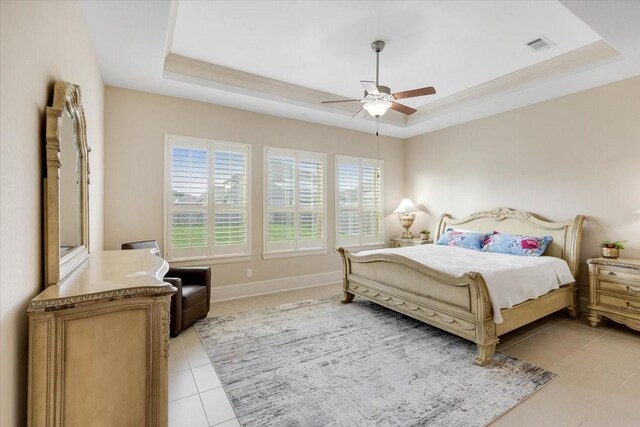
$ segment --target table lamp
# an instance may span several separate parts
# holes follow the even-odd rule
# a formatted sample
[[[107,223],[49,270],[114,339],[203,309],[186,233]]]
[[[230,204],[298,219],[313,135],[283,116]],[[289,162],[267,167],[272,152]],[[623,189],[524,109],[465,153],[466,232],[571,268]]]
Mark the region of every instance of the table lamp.
[[[414,204],[409,198],[404,198],[393,212],[393,213],[397,213],[400,222],[405,231],[402,232],[399,237],[405,239],[412,239],[413,236],[409,229],[412,225],[415,219],[415,214],[412,213],[418,211],[417,207]]]

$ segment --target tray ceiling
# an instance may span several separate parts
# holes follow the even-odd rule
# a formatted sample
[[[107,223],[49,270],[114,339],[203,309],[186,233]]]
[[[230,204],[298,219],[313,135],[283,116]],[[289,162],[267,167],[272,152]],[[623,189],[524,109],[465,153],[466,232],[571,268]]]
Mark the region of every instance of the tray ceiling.
[[[517,1],[399,2],[255,2],[251,1],[183,2],[121,2],[85,1],[82,6],[106,84],[191,99],[369,132],[374,126],[371,119],[349,119],[360,105],[334,104],[329,107],[318,104],[321,99],[358,98],[362,96],[359,80],[375,80],[375,57],[369,45],[378,38],[387,44],[381,55],[380,83],[398,91],[434,85],[438,94],[405,101],[419,112],[407,118],[393,111],[381,118],[381,132],[390,136],[406,137],[640,74],[639,46],[629,42],[640,34],[633,21],[640,16],[639,6],[598,2]],[[541,36],[550,39],[556,46],[536,52],[525,44]]]

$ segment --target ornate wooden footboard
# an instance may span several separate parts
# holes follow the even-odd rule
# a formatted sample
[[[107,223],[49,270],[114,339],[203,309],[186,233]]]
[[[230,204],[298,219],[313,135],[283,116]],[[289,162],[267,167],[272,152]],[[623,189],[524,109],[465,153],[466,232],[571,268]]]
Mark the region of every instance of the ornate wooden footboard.
[[[343,303],[351,302],[356,294],[379,304],[475,342],[478,348],[475,363],[482,366],[490,362],[500,335],[564,308],[568,308],[572,317],[578,317],[578,289],[574,282],[534,300],[529,300],[510,309],[500,310],[504,322],[495,324],[492,305],[484,277],[478,272],[468,272],[458,277],[439,271],[407,258],[393,254],[356,255],[341,247],[339,251],[343,260]],[[537,236],[551,235],[554,239],[544,254],[566,259],[573,275],[577,277],[579,253],[583,216],[577,216],[574,220],[558,223],[541,220],[529,213],[502,208],[491,211],[480,212],[459,220],[453,220],[447,213],[439,218],[436,240],[448,227],[479,231],[495,230],[499,232]]]

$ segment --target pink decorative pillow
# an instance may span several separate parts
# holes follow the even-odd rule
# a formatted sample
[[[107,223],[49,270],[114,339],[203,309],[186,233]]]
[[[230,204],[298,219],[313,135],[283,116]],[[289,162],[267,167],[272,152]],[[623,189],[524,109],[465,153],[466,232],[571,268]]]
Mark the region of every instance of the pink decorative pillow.
[[[552,240],[552,236],[545,236],[541,238],[521,235],[501,234],[497,232],[487,236],[484,240],[483,245],[481,250],[485,252],[503,253],[524,256],[539,256],[543,255],[548,245]]]

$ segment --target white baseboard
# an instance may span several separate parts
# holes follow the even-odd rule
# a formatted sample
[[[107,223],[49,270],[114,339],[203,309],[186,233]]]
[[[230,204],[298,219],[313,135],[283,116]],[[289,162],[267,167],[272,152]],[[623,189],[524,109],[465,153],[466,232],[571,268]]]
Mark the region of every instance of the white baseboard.
[[[330,284],[341,283],[342,279],[342,270],[307,275],[287,277],[278,279],[244,283],[211,288],[211,298],[212,302],[218,302],[279,292]]]

